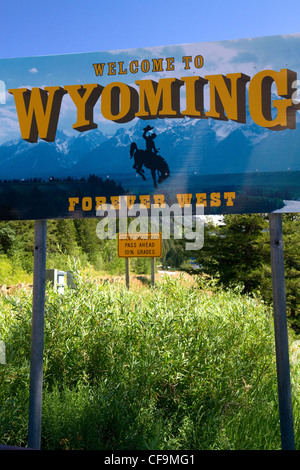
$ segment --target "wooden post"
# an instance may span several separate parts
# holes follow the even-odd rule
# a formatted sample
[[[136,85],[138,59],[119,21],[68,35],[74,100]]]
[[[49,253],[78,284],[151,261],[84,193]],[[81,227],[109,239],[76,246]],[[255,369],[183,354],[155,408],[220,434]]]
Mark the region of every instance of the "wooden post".
[[[273,298],[274,320],[275,337],[277,372],[279,407],[282,450],[295,450],[294,436],[291,391],[290,374],[289,355],[286,304],[284,265],[283,238],[282,227],[282,217],[280,213],[273,213],[269,215],[270,242],[272,277]]]
[[[31,347],[30,387],[29,406],[28,441],[28,447],[34,449],[40,450],[41,439],[42,394],[43,382],[43,360],[44,338],[44,321],[45,299],[46,269],[46,251],[47,229],[47,220],[37,220],[35,224],[34,255],[33,293],[32,318]]]
[[[127,289],[129,289],[130,283],[130,272],[129,259],[127,256],[125,259],[125,269],[126,285]]]
[[[151,282],[153,288],[155,285],[155,257],[151,257]]]

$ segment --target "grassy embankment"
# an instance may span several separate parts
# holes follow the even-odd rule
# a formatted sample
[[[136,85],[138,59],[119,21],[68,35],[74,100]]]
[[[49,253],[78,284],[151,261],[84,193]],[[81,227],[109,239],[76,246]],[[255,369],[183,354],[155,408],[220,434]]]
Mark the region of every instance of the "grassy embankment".
[[[272,312],[259,299],[242,296],[239,291],[227,291],[216,288],[213,283],[201,278],[167,278],[158,280],[154,290],[146,284],[126,290],[123,282],[99,282],[78,274],[75,289],[69,289],[61,296],[51,290],[47,289],[45,325],[43,419],[42,424],[42,449],[185,449],[280,449],[280,437]],[[0,339],[6,343],[6,364],[0,364],[0,443],[14,445],[26,445],[27,437],[30,349],[31,307],[31,289],[19,289],[10,296],[0,295]],[[300,412],[299,364],[292,353],[291,373],[293,388],[293,400],[297,448],[300,448],[299,416]],[[294,336],[291,340],[291,348],[296,344]]]

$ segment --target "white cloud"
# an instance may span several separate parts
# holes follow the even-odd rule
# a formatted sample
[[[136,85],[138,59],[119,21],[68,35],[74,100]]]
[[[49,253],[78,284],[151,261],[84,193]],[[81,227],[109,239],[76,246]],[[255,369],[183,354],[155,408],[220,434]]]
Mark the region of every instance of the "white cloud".
[[[20,131],[18,119],[15,109],[11,106],[6,106],[0,107],[0,119],[1,123],[0,132],[0,146],[4,142],[20,137]]]
[[[34,67],[30,69],[29,68],[29,72],[33,74],[38,73],[38,69]]]
[[[5,104],[6,102],[6,91],[5,82],[1,80],[0,81],[0,104]]]

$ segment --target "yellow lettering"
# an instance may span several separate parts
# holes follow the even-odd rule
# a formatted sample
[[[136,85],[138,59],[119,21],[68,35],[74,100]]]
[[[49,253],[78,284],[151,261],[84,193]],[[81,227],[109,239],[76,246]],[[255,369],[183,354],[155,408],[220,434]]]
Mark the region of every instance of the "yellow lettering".
[[[98,127],[96,123],[93,122],[93,111],[95,104],[104,88],[97,84],[87,84],[85,85],[75,85],[65,86],[64,88],[69,94],[75,105],[77,109],[77,120],[75,124],[73,124],[73,128],[80,132],[82,132],[90,129],[94,129]]]
[[[280,72],[269,70],[262,71],[256,74],[252,79],[249,85],[249,108],[251,116],[255,123],[261,126],[274,130],[282,130],[288,128],[295,129],[295,115],[296,109],[293,105],[291,95],[293,91],[292,84],[296,79],[297,73],[287,69],[281,69]],[[277,88],[277,92],[279,96],[286,98],[282,100],[271,100],[271,88],[274,81]],[[272,118],[272,103],[277,110],[277,116]]]
[[[120,82],[112,82],[105,87],[102,92],[101,101],[101,110],[103,117],[109,120],[120,123],[124,123],[129,121],[133,119],[136,111],[138,107],[138,95],[136,90],[128,85],[124,83]]]
[[[120,75],[127,74],[127,69],[123,70],[123,68],[124,62],[118,62],[119,66],[119,72],[118,72]]]
[[[153,195],[154,203],[154,208],[158,208],[160,207],[164,208],[166,204],[165,203],[165,196],[163,195],[159,195],[155,194]]]
[[[104,67],[105,63],[100,63],[96,64],[93,64],[94,69],[96,76],[102,76],[103,74]]]
[[[236,193],[234,192],[224,192],[224,198],[226,201],[226,205],[229,206],[233,206],[233,199],[235,199],[236,195]]]
[[[219,193],[214,192],[210,194],[210,203],[211,207],[219,207],[221,204],[220,193]]]
[[[140,87],[140,97],[139,110],[135,116],[146,119],[161,117],[178,117],[180,113],[179,101],[179,88],[182,84],[182,82],[174,78],[167,78],[163,79],[160,79],[158,83],[151,80],[139,80],[135,82]]]
[[[75,205],[79,203],[79,198],[77,197],[73,197],[75,198],[70,197],[69,200],[69,206],[68,210],[70,211],[74,211],[75,209]]]
[[[174,63],[174,59],[173,57],[171,58],[166,58],[167,63],[167,67],[166,70],[169,71],[173,71],[175,68]]]
[[[180,118],[187,116],[192,118],[230,120],[246,123],[246,85],[249,80],[249,109],[251,117],[256,124],[272,130],[295,129],[296,125],[295,113],[299,106],[294,103],[292,98],[297,80],[297,73],[287,69],[281,69],[280,72],[265,70],[258,73],[252,78],[242,73],[221,74],[201,76],[191,76],[178,78],[163,78],[156,81],[148,79],[134,81],[140,91],[125,83],[112,81],[105,86],[95,84],[56,86],[29,89],[25,88],[12,89],[8,90],[14,97],[22,138],[30,142],[37,142],[38,137],[51,143],[55,139],[61,103],[64,94],[68,92],[77,110],[77,119],[73,126],[75,130],[81,132],[99,127],[94,121],[94,107],[101,94],[101,113],[105,119],[118,123],[127,123],[136,117],[147,120],[161,118]],[[108,62],[108,75],[116,75],[117,71],[116,64],[118,64],[118,75],[127,75],[127,69],[123,61],[118,62]],[[192,62],[197,69],[203,67],[203,57],[198,54],[195,58],[188,56],[181,57],[186,69],[189,69]],[[164,68],[163,58],[152,59],[152,72],[162,72]],[[209,83],[210,107],[208,111],[204,111],[204,86]],[[129,63],[129,69],[132,74],[139,72],[139,60],[134,60]],[[103,75],[105,63],[93,64],[96,75]],[[150,70],[150,61],[144,58],[140,65],[142,73]],[[166,59],[166,71],[174,70],[174,56]],[[184,86],[185,107],[180,112],[180,88]],[[280,99],[271,99],[275,88]],[[227,205],[233,205],[231,196],[228,196]]]
[[[192,57],[190,56],[184,56],[183,58],[182,56],[182,61],[185,65],[184,69],[190,69],[190,65],[189,65],[192,60]]]
[[[109,62],[108,65],[109,70],[108,71],[108,75],[115,75],[116,73],[115,66],[116,68],[116,63],[114,62]]]
[[[92,208],[92,198],[90,197],[84,197],[82,200],[82,210],[85,211],[90,211]]]
[[[150,196],[148,195],[141,195],[139,196],[140,202],[140,204],[146,207],[147,209],[150,208]]]
[[[126,200],[127,208],[131,208],[135,202],[136,198],[136,196],[132,195],[134,196],[124,196],[125,200]]]
[[[150,64],[148,60],[146,60],[146,59],[142,61],[141,64],[141,68],[142,72],[146,73],[148,72],[150,68]]]
[[[195,76],[190,77],[182,77],[181,81],[185,83],[186,89],[186,109],[181,112],[181,114],[187,116],[197,118],[206,118],[204,111],[204,104],[203,91],[204,85],[208,82],[201,77]]]
[[[180,207],[189,206],[190,206],[192,197],[192,194],[177,194],[177,199]]]
[[[206,113],[206,116],[216,119],[224,120],[228,120],[228,119],[243,123],[246,123],[246,96],[245,89],[246,83],[251,78],[241,73],[234,73],[232,74],[227,74],[225,78],[222,74],[216,75],[208,75],[204,77],[209,80],[210,88],[210,111]]]
[[[130,72],[134,74],[138,72],[138,61],[136,60],[132,61],[131,61],[129,65]]]
[[[152,59],[153,65],[152,71],[154,72],[163,71],[163,67],[162,65],[163,59],[161,58],[157,59]]]
[[[101,209],[105,210],[106,208],[106,197],[95,197],[95,210],[100,209]]]
[[[207,199],[206,201],[207,196],[206,193],[197,193],[196,196],[196,205],[204,205],[202,206],[207,207]]]
[[[57,86],[45,87],[44,89],[36,88],[29,90],[25,88],[15,89],[9,89],[9,93],[14,96],[19,122],[21,134],[23,139],[30,142],[37,142],[38,136],[45,141],[51,142],[55,140],[56,131],[57,127],[61,103],[62,98],[65,92],[61,87]]]
[[[196,68],[202,68],[204,63],[203,57],[201,55],[197,55],[194,60],[194,64]]]
[[[117,211],[120,207],[120,197],[118,196],[111,196],[110,201],[111,199],[111,206],[112,204]]]

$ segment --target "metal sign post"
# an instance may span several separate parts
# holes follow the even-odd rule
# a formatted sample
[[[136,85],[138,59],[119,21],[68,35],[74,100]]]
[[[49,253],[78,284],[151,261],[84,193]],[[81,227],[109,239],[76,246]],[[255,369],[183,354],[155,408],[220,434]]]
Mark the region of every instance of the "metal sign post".
[[[43,371],[44,328],[45,292],[46,264],[47,220],[36,220],[35,225],[34,257],[33,292],[32,321],[31,346],[30,390],[29,405],[28,443],[28,447],[39,450],[41,445],[41,427],[42,405]]]
[[[129,262],[129,258],[125,258],[125,271],[126,285],[127,289],[129,289],[130,283],[130,271]]]
[[[275,337],[277,372],[279,406],[281,437],[282,450],[295,450],[293,420],[290,376],[289,353],[286,308],[286,297],[285,288],[284,265],[283,240],[282,225],[282,218],[280,213],[273,213],[269,215],[270,243],[272,275],[273,298],[274,320]]]
[[[152,257],[151,260],[151,282],[153,288],[155,285],[155,257]]]

